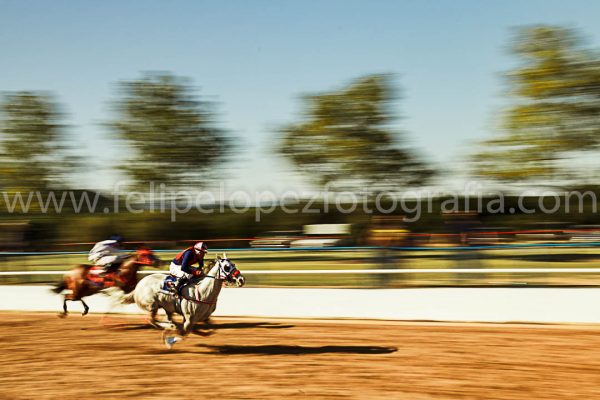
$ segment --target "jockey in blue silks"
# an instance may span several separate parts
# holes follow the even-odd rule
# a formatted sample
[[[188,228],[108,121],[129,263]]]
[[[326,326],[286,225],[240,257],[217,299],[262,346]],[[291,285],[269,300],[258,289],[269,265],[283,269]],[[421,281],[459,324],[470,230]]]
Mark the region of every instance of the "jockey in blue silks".
[[[203,274],[202,268],[204,261],[204,257],[208,249],[204,242],[198,242],[193,246],[186,249],[177,254],[170,265],[170,274],[174,276],[178,279],[176,286],[176,294],[187,283],[192,276],[202,276]],[[194,267],[193,264],[198,264],[198,267]]]

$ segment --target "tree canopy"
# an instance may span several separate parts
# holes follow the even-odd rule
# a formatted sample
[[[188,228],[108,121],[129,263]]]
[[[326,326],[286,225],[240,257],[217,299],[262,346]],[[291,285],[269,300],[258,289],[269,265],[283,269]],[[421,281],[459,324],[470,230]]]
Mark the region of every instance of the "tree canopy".
[[[304,112],[304,120],[289,124],[280,130],[282,137],[278,151],[314,180],[317,185],[331,184],[333,188],[356,189],[366,189],[370,191],[397,189],[404,185],[423,184],[433,173],[419,158],[415,153],[404,145],[404,136],[392,126],[392,122],[397,118],[392,107],[396,95],[389,75],[369,75],[355,80],[346,87],[333,92],[308,95],[303,98]]]
[[[231,141],[224,131],[216,126],[214,107],[212,103],[199,100],[187,80],[167,73],[149,73],[140,79],[119,83],[119,97],[114,104],[118,117],[109,124],[118,137],[126,141],[132,148],[131,156],[121,165],[127,176],[136,185],[141,185],[151,182],[177,187],[200,187],[214,176],[213,170],[222,171],[220,164],[225,158]]]
[[[1,143],[0,158],[2,187],[6,190],[44,190],[53,184],[60,183],[64,172],[66,156],[60,151],[66,147],[63,126],[60,122],[62,118],[58,105],[49,95],[33,92],[16,92],[4,95],[0,107],[1,118],[0,123]]]
[[[600,58],[596,52],[583,46],[583,42],[573,30],[554,26],[535,26],[518,29],[511,51],[522,64],[507,74],[510,94],[514,102],[503,114],[501,133],[495,137],[485,141],[479,151],[473,158],[475,171],[478,175],[504,181],[555,179],[572,179],[579,172],[565,168],[565,162],[577,152],[596,149],[600,141]]]

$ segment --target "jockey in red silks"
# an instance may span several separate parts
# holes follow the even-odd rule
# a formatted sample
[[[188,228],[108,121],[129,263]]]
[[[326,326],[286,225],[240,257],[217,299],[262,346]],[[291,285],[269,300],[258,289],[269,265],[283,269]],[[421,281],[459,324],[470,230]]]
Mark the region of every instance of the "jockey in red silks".
[[[204,257],[208,249],[204,242],[198,242],[193,246],[186,249],[179,253],[173,260],[170,265],[170,274],[178,278],[176,289],[176,294],[185,285],[192,276],[199,276],[203,275],[202,266],[203,268]],[[198,267],[192,266],[197,263]]]

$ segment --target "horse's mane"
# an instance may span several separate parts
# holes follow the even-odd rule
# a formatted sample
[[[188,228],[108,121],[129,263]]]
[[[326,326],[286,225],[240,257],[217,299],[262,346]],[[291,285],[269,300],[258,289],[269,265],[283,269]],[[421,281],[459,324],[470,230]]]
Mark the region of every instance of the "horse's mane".
[[[203,268],[203,272],[204,274],[208,274],[212,268],[213,268],[216,263],[216,259],[214,260],[210,260]]]
[[[144,248],[140,248],[136,250],[128,253],[123,256],[122,260],[123,262],[128,261],[135,257],[137,257],[142,254],[140,253],[146,251],[150,251],[151,253],[151,250]]]
[[[204,275],[208,275],[211,269],[215,266],[216,262],[216,260],[209,260],[206,265],[203,266],[202,270],[204,274]],[[203,280],[204,276],[195,276],[190,279],[190,283],[195,285],[200,283]]]
[[[125,266],[128,262],[132,261],[133,259],[137,257],[138,253],[136,252],[132,252],[125,255],[124,255],[121,261],[121,267]],[[135,263],[132,265],[136,265]],[[139,269],[139,266],[138,267]]]

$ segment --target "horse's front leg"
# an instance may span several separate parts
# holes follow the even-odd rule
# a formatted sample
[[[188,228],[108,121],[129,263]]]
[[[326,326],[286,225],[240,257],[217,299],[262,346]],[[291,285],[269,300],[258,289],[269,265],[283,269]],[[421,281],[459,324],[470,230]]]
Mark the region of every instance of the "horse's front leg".
[[[179,332],[181,336],[187,336],[192,330],[194,326],[194,324],[192,320],[190,319],[186,319],[181,326]]]
[[[173,326],[175,326],[176,325],[174,321],[173,320],[174,312],[170,311],[165,309],[165,311],[167,318],[168,322]]]
[[[162,339],[167,348],[170,349],[172,348],[174,344],[184,339],[185,336],[187,336],[194,326],[193,322],[184,315],[184,321],[181,325],[173,324],[176,328],[174,329],[167,329],[163,332]]]
[[[211,309],[208,317],[205,318],[203,322],[207,325],[211,325],[211,317],[214,312],[215,312],[216,308],[216,304],[211,306]]]
[[[184,316],[183,322],[182,324],[178,326],[177,333],[179,333],[180,334],[178,335],[183,337],[188,335],[192,329],[193,325],[191,321]]]
[[[161,327],[157,320],[157,315],[158,309],[159,308],[155,307],[150,311],[150,315],[149,322],[153,327],[162,329],[164,327]]]
[[[182,315],[183,315],[183,322],[178,328],[178,333],[182,336],[186,336],[191,332],[192,332],[197,321],[197,318],[195,318],[193,313],[189,314],[184,312]]]
[[[82,300],[84,299],[80,299],[80,301],[82,304],[84,308],[84,311],[82,312],[82,316],[86,316],[84,315],[88,314],[89,310],[89,306]]]
[[[185,335],[188,335],[189,333],[193,333],[197,335],[205,337],[210,336],[214,334],[214,331],[210,330],[210,327],[207,327],[208,331],[204,331],[201,329],[196,329],[196,324],[198,321],[197,317],[196,319],[191,319],[185,322],[183,326],[183,331]],[[207,320],[209,319],[207,318],[203,321],[206,325],[211,323]]]

